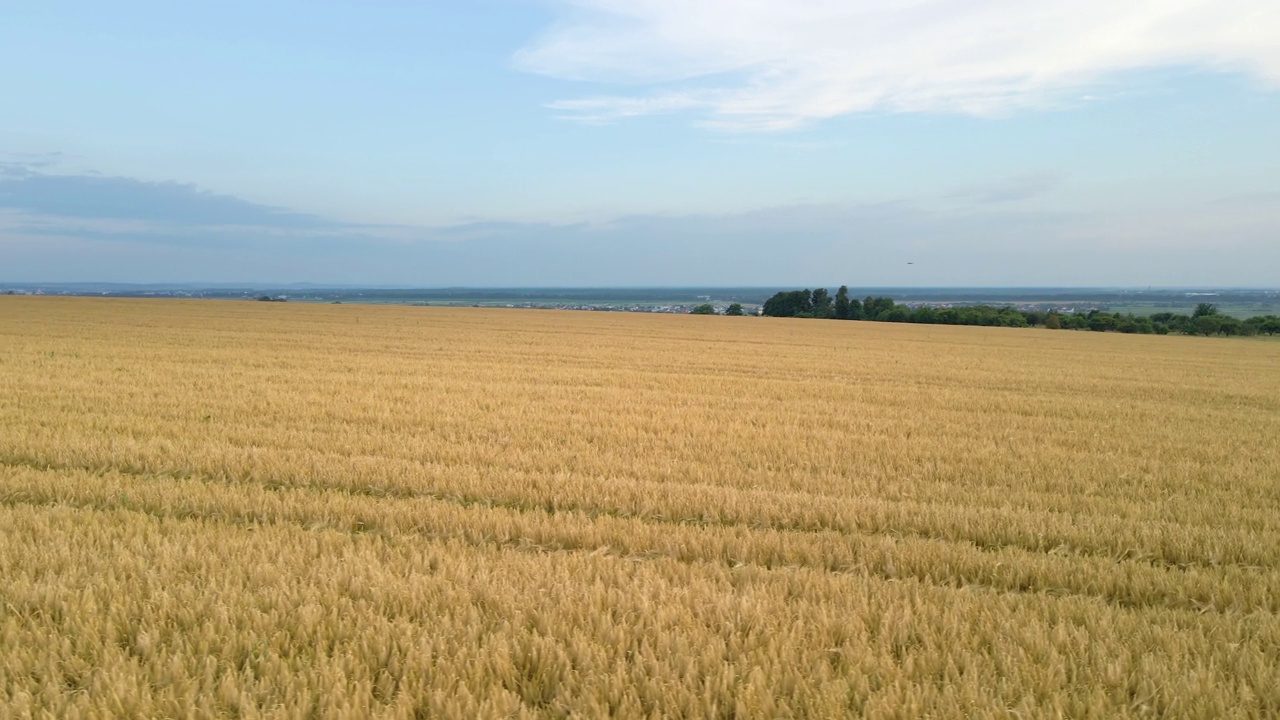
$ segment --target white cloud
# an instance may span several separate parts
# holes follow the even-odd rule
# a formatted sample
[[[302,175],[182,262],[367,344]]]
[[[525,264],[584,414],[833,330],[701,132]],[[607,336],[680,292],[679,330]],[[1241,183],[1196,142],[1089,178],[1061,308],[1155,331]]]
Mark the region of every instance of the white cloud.
[[[553,26],[515,57],[523,70],[569,79],[636,86],[636,92],[562,100],[551,104],[567,116],[600,123],[636,115],[697,110],[703,124],[730,129],[783,129],[838,116],[872,110],[993,115],[1028,107],[1044,107],[1080,97],[1082,90],[1113,72],[1184,66],[1243,73],[1273,84],[1280,83],[1280,1],[1262,0],[555,0],[562,14]]]

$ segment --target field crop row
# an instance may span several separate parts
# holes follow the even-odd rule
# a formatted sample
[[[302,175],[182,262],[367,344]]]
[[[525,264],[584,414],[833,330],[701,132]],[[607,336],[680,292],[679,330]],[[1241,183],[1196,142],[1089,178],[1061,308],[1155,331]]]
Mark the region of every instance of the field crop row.
[[[805,321],[459,309],[0,298],[0,577],[0,702],[25,715],[435,716],[976,717],[1005,715],[1259,717],[1280,712],[1280,346],[1263,341]]]

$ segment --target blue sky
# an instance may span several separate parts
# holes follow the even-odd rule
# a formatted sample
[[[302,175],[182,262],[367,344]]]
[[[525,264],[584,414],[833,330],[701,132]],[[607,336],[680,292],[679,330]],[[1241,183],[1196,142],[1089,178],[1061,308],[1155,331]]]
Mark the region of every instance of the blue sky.
[[[46,1],[0,6],[0,281],[293,282],[440,285],[1224,285],[1277,287],[1280,271],[1280,5],[1253,0],[1177,0],[1127,5],[1093,0],[710,0],[228,1],[199,3]]]

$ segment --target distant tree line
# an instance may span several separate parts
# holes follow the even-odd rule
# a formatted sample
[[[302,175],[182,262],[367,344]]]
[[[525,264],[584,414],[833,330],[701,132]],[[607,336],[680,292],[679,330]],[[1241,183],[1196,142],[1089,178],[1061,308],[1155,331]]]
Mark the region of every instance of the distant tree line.
[[[1251,336],[1260,334],[1273,335],[1280,333],[1280,317],[1272,315],[1254,317],[1244,320],[1221,314],[1215,305],[1200,303],[1191,315],[1162,312],[1147,317],[1093,310],[1086,313],[1060,313],[1056,311],[1022,310],[1009,306],[999,307],[984,305],[948,308],[899,304],[887,297],[867,297],[861,301],[850,297],[847,286],[841,286],[833,297],[825,288],[778,292],[764,303],[762,315],[777,317],[795,317],[931,324],[1016,327],[1040,326],[1045,328],[1146,334],[1229,335]]]

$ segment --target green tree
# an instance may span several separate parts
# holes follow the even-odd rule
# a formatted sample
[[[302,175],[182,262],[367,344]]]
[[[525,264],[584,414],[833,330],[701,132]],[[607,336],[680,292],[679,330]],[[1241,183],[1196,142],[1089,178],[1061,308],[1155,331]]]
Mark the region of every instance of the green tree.
[[[881,316],[894,308],[894,302],[891,298],[883,297],[872,297],[868,296],[863,303],[863,313],[866,320],[880,320]]]
[[[731,303],[726,310],[725,315],[730,316],[744,316],[743,307],[740,303]]]
[[[1116,330],[1118,323],[1118,317],[1114,314],[1097,311],[1091,311],[1088,316],[1087,321],[1089,330],[1102,332]]]
[[[1206,336],[1217,334],[1222,326],[1221,319],[1214,313],[1197,315],[1193,317],[1191,324],[1192,329],[1194,333]]]
[[[1195,330],[1192,326],[1192,320],[1189,316],[1178,314],[1174,314],[1166,325],[1170,331],[1188,334],[1194,334]]]
[[[813,316],[819,318],[828,318],[833,316],[832,300],[828,290],[824,288],[819,288],[812,291],[811,299]]]
[[[1193,318],[1219,315],[1219,310],[1216,305],[1209,303],[1198,303],[1192,315]]]
[[[1068,329],[1075,330],[1084,330],[1089,328],[1087,316],[1077,313],[1072,313],[1063,318],[1063,326]]]
[[[1028,322],[1026,316],[1021,312],[1012,307],[1008,307],[1001,310],[998,314],[998,324],[1003,327],[1028,327]]]
[[[773,317],[812,316],[812,304],[810,290],[801,291],[778,292],[767,300],[762,309],[762,314]]]
[[[1218,333],[1224,335],[1238,335],[1242,334],[1242,328],[1243,324],[1238,318],[1227,316],[1219,316],[1219,324]]]
[[[695,307],[691,310],[691,314],[700,315],[715,315],[716,313],[714,306],[709,303],[705,303]]]
[[[926,324],[938,324],[937,309],[927,306],[921,306],[914,309],[911,314],[910,322]]]
[[[1048,329],[1058,330],[1062,328],[1061,316],[1055,312],[1051,312],[1045,317],[1044,326]]]
[[[910,308],[905,305],[894,305],[893,307],[880,313],[877,317],[878,320],[889,322],[909,322],[912,316],[912,312]]]
[[[841,285],[837,291],[834,302],[834,314],[835,318],[844,320],[851,319],[851,305],[847,286]]]

